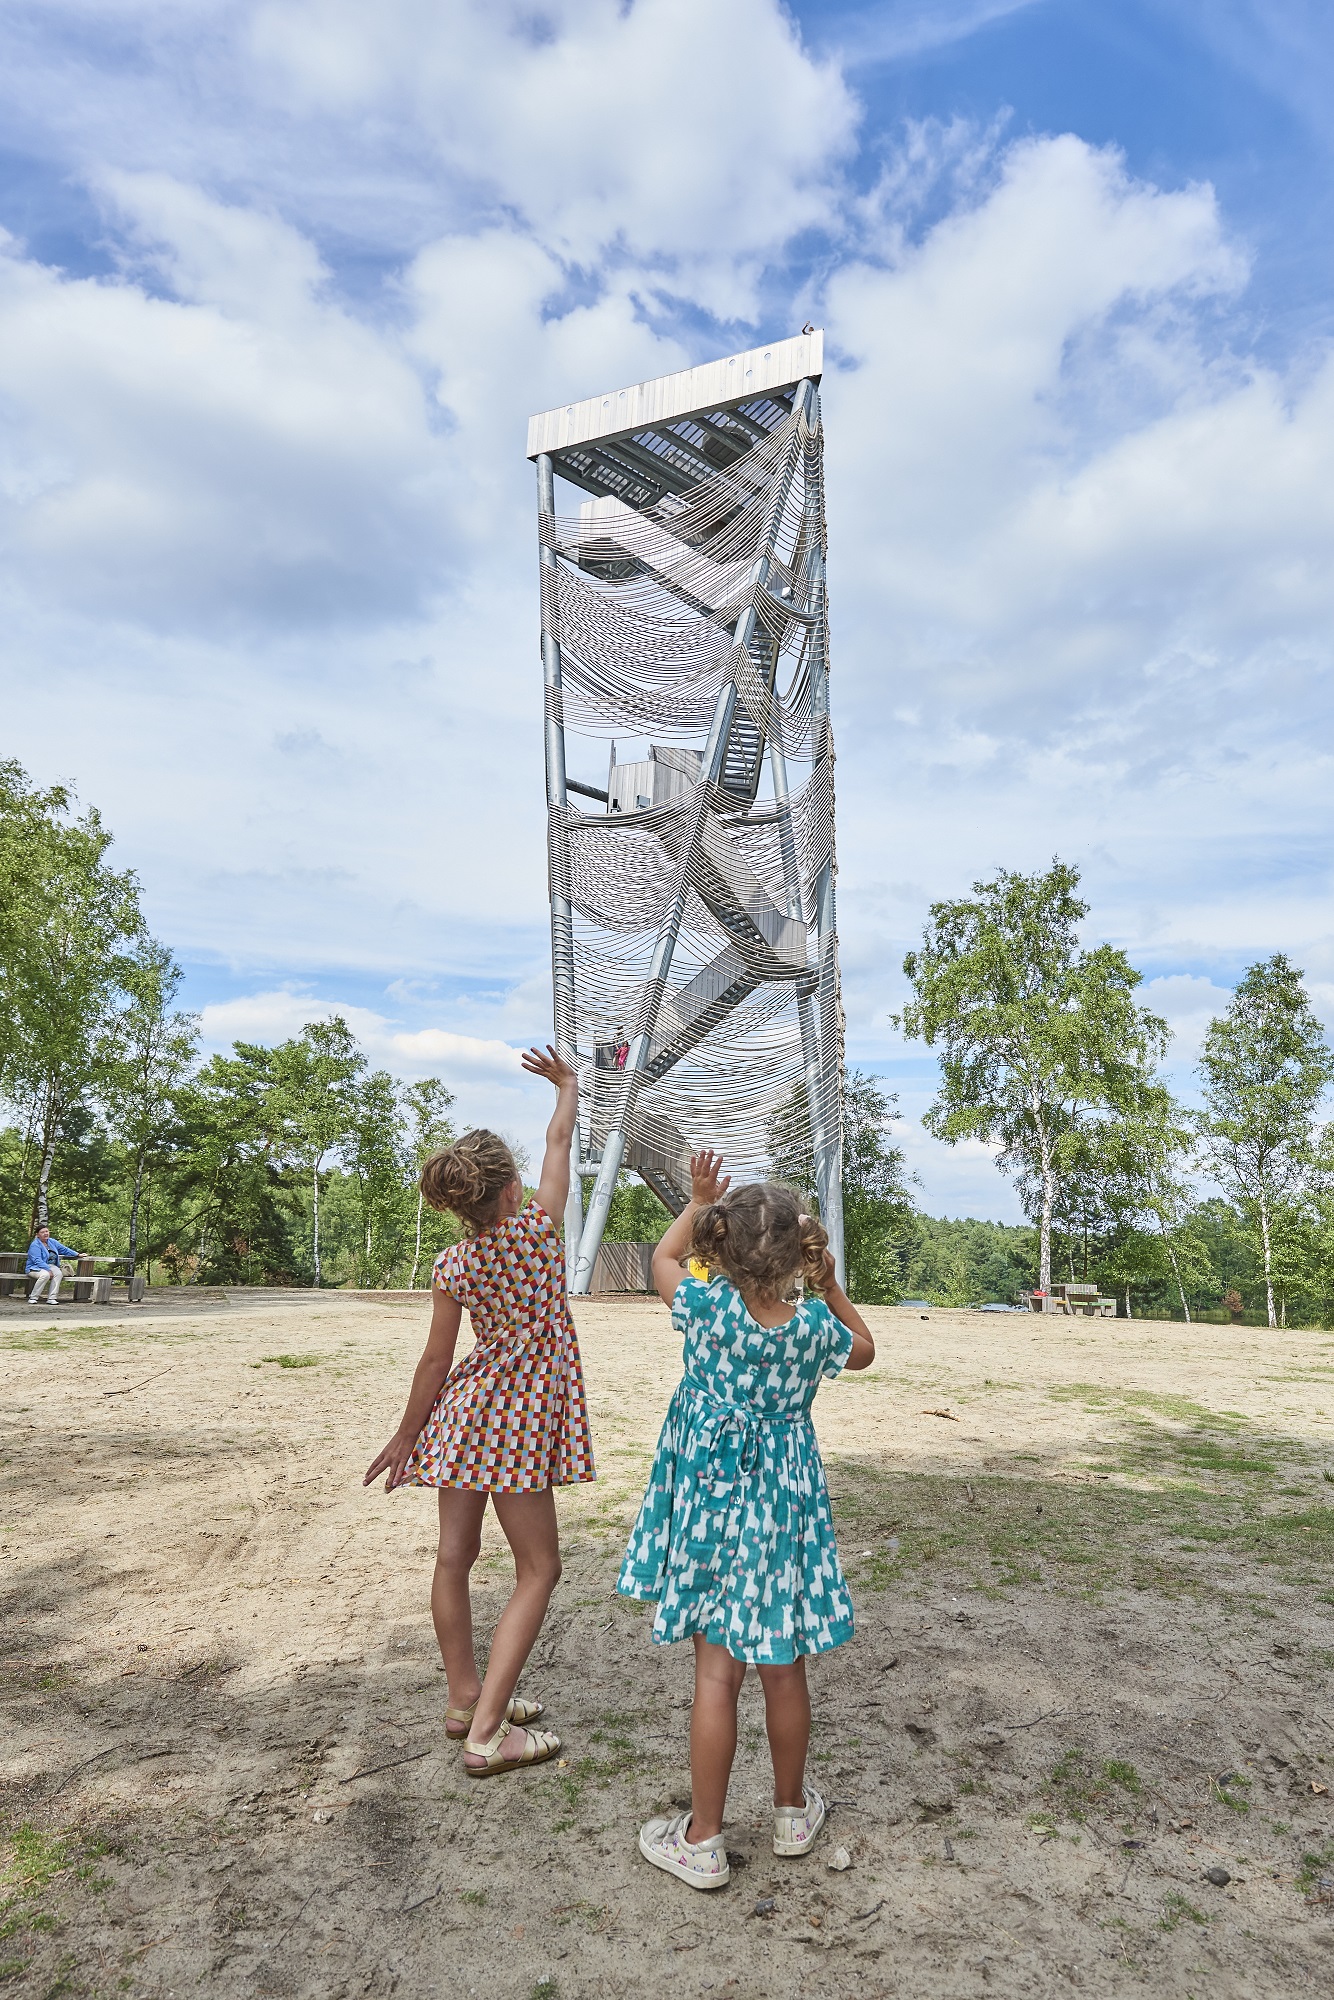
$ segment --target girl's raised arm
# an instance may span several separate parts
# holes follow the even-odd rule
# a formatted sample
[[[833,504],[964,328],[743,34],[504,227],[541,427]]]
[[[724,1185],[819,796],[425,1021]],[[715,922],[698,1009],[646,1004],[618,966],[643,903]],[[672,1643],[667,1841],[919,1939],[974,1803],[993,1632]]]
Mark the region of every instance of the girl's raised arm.
[[[849,1371],[856,1372],[869,1368],[875,1360],[875,1346],[873,1338],[862,1317],[837,1281],[835,1261],[832,1252],[826,1252],[826,1273],[823,1289],[825,1302],[836,1318],[853,1333],[853,1346],[846,1366]]]
[[[720,1177],[722,1155],[708,1150],[691,1157],[692,1199],[664,1233],[653,1253],[652,1269],[655,1286],[664,1303],[671,1305],[682,1280],[682,1265],[690,1245],[695,1215],[699,1209],[720,1199],[730,1185],[730,1177]]]
[[[535,1048],[521,1054],[521,1062],[528,1073],[544,1077],[557,1089],[557,1103],[547,1130],[544,1156],[537,1192],[538,1200],[547,1215],[558,1221],[562,1218],[569,1193],[571,1144],[578,1115],[578,1083],[576,1071],[549,1045],[545,1054]]]

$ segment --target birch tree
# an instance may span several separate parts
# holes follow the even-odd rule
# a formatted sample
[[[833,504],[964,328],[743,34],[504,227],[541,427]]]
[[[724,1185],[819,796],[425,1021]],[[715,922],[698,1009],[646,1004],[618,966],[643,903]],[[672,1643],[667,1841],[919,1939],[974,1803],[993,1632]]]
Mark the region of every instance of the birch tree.
[[[1090,1125],[1134,1107],[1168,1040],[1167,1024],[1135,1003],[1134,994],[1142,976],[1111,946],[1082,950],[1076,928],[1089,910],[1078,894],[1079,871],[1055,859],[1047,872],[1028,876],[1001,870],[992,881],[974,883],[972,899],[933,903],[920,950],[908,954],[903,965],[914,995],[898,1017],[904,1033],[940,1050],[941,1085],[923,1123],[949,1145],[972,1138],[997,1148],[1000,1168],[1031,1182],[1033,1217],[1039,1231],[1039,1287],[1050,1290],[1052,1220],[1063,1178],[1075,1166]]]
[[[361,1239],[356,1260],[356,1281],[365,1288],[383,1285],[400,1256],[404,1220],[404,1194],[411,1163],[399,1086],[387,1071],[375,1070],[359,1078],[351,1095],[352,1123],[344,1148],[344,1160],[356,1184]]]
[[[454,1096],[439,1077],[427,1077],[407,1087],[403,1093],[403,1102],[409,1122],[409,1141],[415,1173],[419,1177],[427,1157],[451,1144],[455,1136],[448,1114],[455,1102]],[[424,1207],[424,1200],[419,1183],[416,1189],[416,1208],[414,1250],[408,1289],[416,1288],[421,1257]]]
[[[320,1178],[327,1160],[351,1137],[356,1117],[355,1087],[366,1066],[366,1058],[343,1018],[336,1015],[331,1020],[307,1023],[299,1035],[272,1050],[272,1066],[279,1104],[295,1157],[311,1191],[314,1283],[317,1288],[322,1284],[320,1233]]]
[[[1314,1163],[1314,1119],[1322,1095],[1334,1077],[1334,1057],[1308,1001],[1301,974],[1281,952],[1248,968],[1225,1014],[1209,1024],[1199,1068],[1205,1102],[1200,1132],[1216,1179],[1242,1208],[1258,1235],[1265,1282],[1268,1325],[1275,1327],[1275,1229],[1281,1211],[1301,1197]]]
[[[175,1118],[176,1098],[194,1069],[199,1039],[198,1015],[171,1010],[183,974],[168,948],[144,935],[120,973],[126,1001],[111,1018],[101,1050],[99,1093],[115,1134],[124,1142],[130,1163],[129,1274],[136,1271],[140,1211],[146,1176]]]

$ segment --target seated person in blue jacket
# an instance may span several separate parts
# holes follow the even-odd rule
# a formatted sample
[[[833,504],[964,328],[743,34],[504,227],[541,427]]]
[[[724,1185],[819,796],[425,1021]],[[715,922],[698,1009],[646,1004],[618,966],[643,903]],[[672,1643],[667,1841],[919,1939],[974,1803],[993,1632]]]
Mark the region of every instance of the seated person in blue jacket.
[[[28,1299],[29,1306],[37,1304],[45,1287],[49,1287],[49,1301],[53,1304],[58,1301],[62,1272],[60,1258],[65,1257],[75,1258],[78,1253],[51,1236],[48,1225],[42,1224],[28,1248],[25,1269],[27,1276],[36,1275],[37,1280]]]

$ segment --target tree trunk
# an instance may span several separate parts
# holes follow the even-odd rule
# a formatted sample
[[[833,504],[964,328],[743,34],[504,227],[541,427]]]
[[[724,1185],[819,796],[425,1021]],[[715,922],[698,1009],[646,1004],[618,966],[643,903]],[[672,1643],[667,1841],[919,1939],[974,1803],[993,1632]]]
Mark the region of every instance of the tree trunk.
[[[128,1273],[131,1278],[135,1275],[137,1250],[138,1218],[145,1171],[145,1160],[142,1150],[137,1162],[130,1217]]]
[[[319,1238],[319,1163],[317,1159],[313,1172],[313,1244],[314,1284],[316,1288],[320,1288],[322,1283]]]
[[[1126,1316],[1128,1320],[1132,1318],[1130,1284],[1127,1282],[1125,1286],[1125,1298]]]
[[[1272,1257],[1268,1205],[1262,1189],[1259,1202],[1265,1274],[1268,1324],[1271,1329],[1277,1327],[1274,1293],[1272,1279]]]
[[[1051,1253],[1052,1215],[1054,1204],[1054,1187],[1049,1160],[1044,1153],[1042,1168],[1043,1193],[1040,1224],[1040,1251],[1039,1290],[1049,1294],[1051,1287]]]
[[[409,1289],[415,1289],[420,1259],[421,1241],[424,1198],[419,1187],[416,1222],[416,1230],[413,1263],[410,1278]]]
[[[35,1236],[38,1228],[49,1225],[48,1193],[58,1135],[62,1106],[55,1088],[48,1090],[44,1117],[41,1162],[34,1202],[31,1234]]]
[[[1191,1324],[1191,1316],[1177,1260],[1169,1241],[1167,1246],[1175,1277],[1186,1323]]]
[[[1171,1240],[1161,1215],[1157,1215],[1159,1230],[1172,1267],[1182,1305],[1186,1323],[1191,1324],[1191,1316],[1178,1263]]]

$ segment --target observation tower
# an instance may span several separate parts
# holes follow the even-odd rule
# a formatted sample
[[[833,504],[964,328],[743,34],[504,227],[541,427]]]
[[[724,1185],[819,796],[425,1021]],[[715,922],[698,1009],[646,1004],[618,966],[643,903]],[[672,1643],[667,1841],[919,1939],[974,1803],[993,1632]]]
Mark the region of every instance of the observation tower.
[[[581,1073],[581,1113],[565,1228],[571,1292],[587,1292],[620,1172],[631,1169],[676,1213],[689,1200],[689,1153],[714,1145],[741,1179],[768,1174],[771,1119],[781,1111],[787,1148],[804,1149],[842,1275],[842,1017],[835,917],[834,762],[829,705],[820,380],[823,334],[812,332],[548,411],[530,419],[527,456],[537,464],[551,931],[557,1046]],[[585,1214],[582,1182],[594,1179]]]

